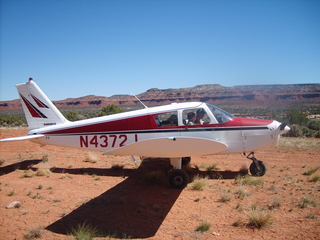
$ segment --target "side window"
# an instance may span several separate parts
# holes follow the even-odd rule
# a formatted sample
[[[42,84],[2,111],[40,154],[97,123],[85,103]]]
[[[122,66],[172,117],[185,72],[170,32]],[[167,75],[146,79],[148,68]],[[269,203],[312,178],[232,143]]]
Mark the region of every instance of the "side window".
[[[177,111],[173,111],[175,112],[171,112],[155,115],[154,116],[156,122],[159,127],[174,126],[178,126],[178,115]]]
[[[182,113],[183,119],[183,123],[186,125],[197,125],[208,124],[210,123],[210,119],[208,115],[205,111],[204,109],[200,108],[196,109],[192,109],[184,110]]]

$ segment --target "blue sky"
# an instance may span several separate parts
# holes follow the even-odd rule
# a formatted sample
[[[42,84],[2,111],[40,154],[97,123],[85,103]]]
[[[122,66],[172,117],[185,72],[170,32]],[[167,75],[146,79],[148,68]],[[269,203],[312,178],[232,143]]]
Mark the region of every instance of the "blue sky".
[[[18,95],[14,84],[26,82],[31,76],[48,96],[51,100],[61,100],[70,97],[79,97],[92,94],[100,96],[109,96],[117,94],[139,94],[151,88],[181,88],[204,84],[220,84],[224,86],[259,84],[275,84],[320,83],[320,0],[241,1],[203,0],[166,0],[161,1],[145,0],[15,0],[1,0],[1,38],[0,101],[17,99]]]

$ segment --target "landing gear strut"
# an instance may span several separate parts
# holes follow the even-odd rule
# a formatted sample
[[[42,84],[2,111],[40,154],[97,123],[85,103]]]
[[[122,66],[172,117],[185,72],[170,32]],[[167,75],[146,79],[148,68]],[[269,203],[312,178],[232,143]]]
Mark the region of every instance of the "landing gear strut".
[[[171,186],[172,187],[178,189],[182,189],[186,187],[189,182],[189,178],[187,174],[184,170],[181,169],[182,162],[182,158],[170,158],[170,163],[172,164],[173,168],[172,170],[168,172],[169,178],[169,182]]]
[[[247,157],[247,158],[252,160],[253,161],[250,166],[250,173],[254,176],[261,176],[265,175],[267,169],[265,164],[261,161],[256,159],[254,155],[254,152],[251,152]]]

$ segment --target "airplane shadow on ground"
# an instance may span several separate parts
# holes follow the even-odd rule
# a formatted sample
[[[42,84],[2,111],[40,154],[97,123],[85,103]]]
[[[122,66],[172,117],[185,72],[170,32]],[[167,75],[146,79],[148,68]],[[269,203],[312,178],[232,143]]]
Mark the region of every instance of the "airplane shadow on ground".
[[[82,168],[75,169],[63,168],[54,168],[50,170],[55,173],[80,174],[85,174],[101,176],[107,176],[124,177],[125,180],[98,196],[83,204],[69,214],[46,227],[47,230],[57,233],[67,235],[71,234],[72,230],[84,225],[89,226],[97,231],[97,236],[104,237],[111,236],[117,238],[146,238],[154,236],[181,193],[182,190],[171,188],[165,175],[165,170],[170,166],[169,161],[163,159],[151,160],[145,159],[137,169],[120,169]],[[240,172],[222,171],[202,171],[196,168],[187,167],[185,169],[188,173],[190,177],[190,183],[195,175],[219,179],[233,179],[242,174]],[[7,174],[17,169],[25,170],[30,168],[35,171],[38,169],[31,165],[36,164],[42,160],[28,160],[15,164],[0,168],[0,174]],[[146,174],[159,169],[163,174],[161,181],[155,185],[147,184],[144,178]],[[70,197],[72,197],[72,190],[65,189],[70,192]]]
[[[169,186],[168,179],[164,176],[160,184],[154,185],[148,185],[144,179],[147,172],[159,170],[164,173],[166,168],[170,166],[169,162],[162,159],[156,160],[144,160],[141,164],[138,169],[118,169],[120,170],[87,168],[83,169],[66,169],[56,168],[51,171],[56,172],[75,174],[81,174],[85,173],[98,175],[117,176],[126,176],[127,178],[117,185],[93,199],[85,203],[69,214],[46,227],[46,229],[59,234],[70,234],[71,230],[83,225],[87,225],[96,229],[99,237],[106,237],[111,236],[119,238],[146,238],[154,236],[182,191],[178,189],[174,189]],[[233,179],[241,173],[228,171],[212,172],[202,171],[188,167],[188,171],[191,182],[195,175],[209,176],[209,178],[214,178]]]
[[[43,160],[39,160],[35,159],[33,160],[25,160],[21,162],[16,163],[2,167],[0,167],[0,176],[3,175],[8,174],[12,172],[13,172],[18,169],[21,170],[25,170],[29,169],[34,165],[39,163]]]

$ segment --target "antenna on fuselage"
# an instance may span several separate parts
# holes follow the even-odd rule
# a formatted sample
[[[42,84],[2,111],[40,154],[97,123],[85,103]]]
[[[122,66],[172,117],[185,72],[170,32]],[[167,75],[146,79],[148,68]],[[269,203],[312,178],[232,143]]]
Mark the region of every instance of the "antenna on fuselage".
[[[136,95],[131,92],[131,93],[142,105],[146,108],[148,108]]]

